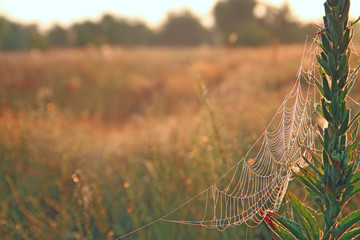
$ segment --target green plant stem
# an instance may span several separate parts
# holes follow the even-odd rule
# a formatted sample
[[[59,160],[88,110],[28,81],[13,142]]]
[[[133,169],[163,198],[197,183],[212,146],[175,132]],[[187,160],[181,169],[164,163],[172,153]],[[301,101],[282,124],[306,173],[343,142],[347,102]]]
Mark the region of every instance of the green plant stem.
[[[348,23],[350,0],[326,0],[325,5],[324,27],[317,33],[322,41],[315,40],[322,50],[316,57],[319,63],[320,80],[315,78],[317,87],[321,96],[321,102],[316,107],[317,112],[329,123],[325,129],[319,128],[319,135],[322,147],[321,155],[308,149],[313,160],[312,164],[305,156],[304,159],[312,169],[313,174],[305,169],[301,169],[301,174],[294,174],[305,186],[312,198],[322,212],[323,221],[315,221],[315,217],[308,211],[308,207],[292,196],[290,200],[293,204],[293,210],[298,213],[297,219],[300,223],[283,224],[284,220],[274,216],[269,217],[280,225],[294,236],[307,236],[307,239],[318,240],[321,236],[321,240],[350,239],[360,235],[360,231],[356,230],[352,231],[354,225],[360,221],[360,210],[345,215],[342,209],[350,199],[360,192],[360,174],[356,171],[360,161],[358,146],[360,139],[357,132],[358,126],[352,128],[353,123],[360,117],[359,113],[352,117],[346,101],[348,94],[355,81],[355,73],[359,70],[359,66],[350,76],[349,64],[350,52],[349,45],[353,36],[352,29],[353,24]],[[322,234],[317,234],[322,228]],[[352,134],[348,134],[351,128]],[[313,229],[312,233],[308,229]],[[323,223],[321,227],[319,222]]]
[[[351,30],[348,23],[348,19],[350,4],[350,0],[327,0],[324,5],[325,6],[324,27],[319,33],[321,38],[321,47],[323,51],[317,57],[320,64],[320,72],[322,83],[321,87],[317,86],[322,94],[321,105],[322,112],[324,117],[328,123],[328,127],[324,129],[323,145],[323,160],[324,178],[321,183],[324,187],[326,197],[323,202],[324,216],[325,223],[323,239],[336,239],[338,233],[336,229],[338,222],[337,218],[341,210],[342,204],[343,192],[350,187],[350,179],[356,169],[354,164],[351,160],[351,150],[347,146],[347,132],[351,126],[350,121],[350,110],[347,106],[346,97],[351,87],[354,80],[349,74],[349,65],[350,51],[348,47],[352,37]],[[351,122],[355,121],[355,117]]]

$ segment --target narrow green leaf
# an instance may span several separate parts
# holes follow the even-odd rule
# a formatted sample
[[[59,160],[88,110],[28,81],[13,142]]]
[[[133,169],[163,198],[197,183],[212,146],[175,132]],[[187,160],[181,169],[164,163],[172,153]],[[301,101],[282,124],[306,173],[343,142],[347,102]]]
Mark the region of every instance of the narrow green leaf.
[[[329,193],[327,194],[330,204],[330,217],[334,219],[335,218],[338,216],[341,210],[341,206],[337,199],[336,198],[333,193]]]
[[[338,72],[337,76],[338,75],[340,79],[338,86],[340,90],[341,89],[345,86],[347,78],[349,71],[349,65],[350,51],[348,51],[348,53],[344,56],[341,58],[339,66]]]
[[[326,151],[324,150],[323,149],[323,154],[322,159],[323,157],[323,163],[325,168],[329,166],[330,165],[330,161],[329,156],[328,156]]]
[[[348,85],[347,88],[346,86],[343,92],[342,92],[339,98],[341,101],[345,101],[345,97],[347,96],[349,89]]]
[[[337,237],[339,237],[341,236],[356,223],[360,220],[360,210],[358,210],[356,211],[351,213],[341,220],[342,221],[338,224],[337,231],[338,229],[338,233]]]
[[[314,182],[314,179],[313,176],[310,180],[310,176],[305,176],[298,174],[294,172],[295,173],[293,173],[296,178],[308,188],[318,195],[319,196],[312,196],[315,197],[321,197],[323,195],[321,191],[319,186],[316,185],[318,184]]]
[[[314,161],[317,165],[321,165],[321,160],[322,162],[321,156],[318,155],[313,152],[310,148],[306,147],[305,148],[311,155]]]
[[[301,222],[303,226],[306,230],[311,236],[312,239],[319,239],[320,234],[319,227],[314,217],[309,211],[305,205],[300,201],[292,194],[288,191],[287,194],[288,199],[289,199],[293,209]]]
[[[336,30],[336,26],[337,20],[335,20],[336,18],[331,14],[327,15],[328,16],[328,20],[329,24],[328,26],[330,33],[330,34],[332,37],[332,41],[335,47],[337,47],[339,43],[339,37]]]
[[[329,66],[318,54],[317,57],[316,55],[318,61],[320,65],[324,70],[326,74],[331,76],[333,75]]]
[[[346,29],[344,35],[344,39],[341,45],[340,44],[339,52],[341,53],[343,52],[347,49],[351,39],[350,36],[350,29]]]
[[[356,181],[351,185],[346,188],[343,194],[341,202],[342,205],[347,202],[358,193],[360,192],[360,181]]]
[[[320,169],[319,169],[313,164],[304,156],[303,157],[304,161],[320,176],[318,177],[323,177],[323,173],[319,171],[323,171]]]
[[[319,115],[320,115],[323,119],[324,117],[321,106],[322,105],[318,104],[316,106],[316,110]]]
[[[321,19],[323,19],[323,24],[324,26],[328,26],[328,21],[326,17],[325,16]],[[328,35],[326,34],[327,28],[324,34],[325,35]],[[327,39],[330,41],[330,40],[328,37]],[[326,36],[326,37],[327,37],[328,36]]]
[[[349,92],[355,82],[356,78],[354,77],[357,72],[358,72],[360,66],[360,64],[357,68],[352,74],[349,78],[347,85],[349,90],[348,90]]]
[[[325,99],[321,99],[322,105],[321,103],[322,109],[322,110],[325,120],[329,121],[327,122],[332,122],[332,117],[329,112],[327,108],[326,109]]]
[[[358,112],[352,120],[349,125],[349,129],[355,121],[359,118],[360,114],[360,112]]]
[[[327,63],[328,62],[328,58],[326,54],[323,52],[321,52],[320,55],[322,60],[326,62]]]
[[[325,14],[328,15],[332,14],[331,13],[330,7],[327,1],[326,1],[324,5]],[[327,25],[328,24],[324,25],[327,26]]]
[[[348,21],[349,14],[348,16],[350,5],[350,1],[345,1],[345,5],[342,12],[341,11],[341,16],[340,21],[344,23],[344,28],[345,28]]]
[[[339,239],[340,240],[351,240],[360,235],[360,228],[355,228],[357,229],[354,229],[343,234]]]
[[[332,52],[329,52],[328,55],[328,65],[330,69],[331,73],[336,73],[337,69],[337,64],[335,60],[335,58]]]
[[[270,219],[266,219],[265,222],[269,229],[276,235],[281,239],[297,240],[296,239],[289,231],[288,231],[281,226],[277,224],[276,224]]]
[[[279,227],[274,230],[275,234],[279,236],[281,239],[292,240],[296,240],[296,237],[295,237],[290,233],[284,229],[280,227]]]
[[[279,223],[291,233],[298,239],[302,240],[306,240],[307,239],[303,230],[299,224],[289,219],[287,219],[283,217],[271,214],[267,215],[273,220]]]
[[[313,78],[315,79],[315,83],[318,89],[322,96],[325,96],[324,90],[320,83],[319,83],[317,79]]]
[[[346,151],[349,152],[350,152],[356,149],[358,146],[360,138],[360,136],[358,136],[354,141],[347,146]]]
[[[320,125],[316,124],[318,129],[318,133],[319,132],[321,137],[325,136],[324,135],[324,130]]]
[[[351,184],[353,184],[359,181],[360,179],[360,171],[359,171],[355,173],[351,176],[350,183]]]
[[[339,147],[340,151],[345,151],[345,147],[346,148],[345,146],[347,137],[346,135],[342,135],[340,138]]]
[[[353,162],[355,162],[354,167],[354,169],[357,169],[360,163],[360,157],[358,152],[355,157],[355,161]]]
[[[360,17],[358,17],[355,21],[350,24],[350,27],[355,25],[356,23],[360,21]]]
[[[324,52],[328,52],[331,51],[331,47],[330,46],[329,41],[326,36],[325,34],[321,34],[321,43],[322,41],[323,50]]]
[[[324,131],[324,146],[325,144],[324,149],[327,150],[328,148],[328,147],[330,139],[329,129],[327,127]],[[324,161],[324,165],[326,166],[325,163]]]
[[[350,76],[347,81],[347,84],[349,87],[350,90],[353,85],[356,79],[357,73],[359,72],[360,68],[360,63],[355,70],[354,70]]]
[[[304,177],[317,188],[320,193],[322,192],[321,180],[316,179],[309,171],[304,168],[300,168],[300,170]],[[317,174],[319,174],[319,177],[322,178],[323,176],[319,171],[318,169]],[[316,168],[314,165],[313,166]]]
[[[351,135],[353,140],[354,139],[355,139],[357,135],[358,129],[358,124],[357,122],[356,126]]]
[[[324,97],[328,100],[330,101],[332,97],[331,91],[328,83],[327,77],[325,75],[323,76],[322,77],[322,84],[324,93]]]
[[[345,134],[348,129],[349,120],[350,116],[350,111],[347,111],[347,113],[343,122],[340,128],[339,133],[340,135]]]

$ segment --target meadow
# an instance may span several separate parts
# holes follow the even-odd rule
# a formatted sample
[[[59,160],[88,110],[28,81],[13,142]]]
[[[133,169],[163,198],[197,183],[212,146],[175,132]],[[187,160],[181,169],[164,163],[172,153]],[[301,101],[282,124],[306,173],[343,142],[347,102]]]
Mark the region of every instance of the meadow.
[[[78,49],[0,53],[0,239],[114,239],[158,218],[203,190],[214,182],[231,166],[244,155],[264,130],[286,95],[293,86],[301,62],[304,46],[299,44],[252,48],[214,48],[207,46],[192,48],[124,48],[105,46],[99,48],[89,47]],[[159,222],[124,239],[245,239],[269,239],[271,235],[264,226],[248,230],[244,227],[233,228],[223,232],[165,222]],[[210,109],[204,102],[197,78],[198,73],[207,87],[207,99]],[[360,86],[357,82],[351,94],[354,99],[360,100]],[[360,107],[353,105],[354,110],[358,111]]]

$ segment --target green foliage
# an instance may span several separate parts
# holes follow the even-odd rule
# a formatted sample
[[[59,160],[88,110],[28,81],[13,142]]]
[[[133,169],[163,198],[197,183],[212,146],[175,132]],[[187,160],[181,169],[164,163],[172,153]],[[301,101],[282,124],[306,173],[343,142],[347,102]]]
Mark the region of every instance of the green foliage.
[[[282,239],[294,240],[298,239],[295,237],[290,233],[284,229],[280,227],[278,227],[274,225],[274,228],[271,228],[272,230],[276,235]]]
[[[196,16],[187,10],[183,10],[178,13],[173,12],[169,14],[162,25],[157,29],[151,28],[142,21],[116,17],[107,13],[98,21],[86,20],[82,22],[78,22],[67,28],[56,25],[44,33],[38,31],[36,25],[25,26],[0,17],[0,49],[7,50],[27,50],[32,48],[45,49],[52,47],[58,48],[75,47],[81,47],[89,45],[100,46],[104,44],[127,46],[145,45],[150,46],[164,45],[169,46],[195,46],[202,43],[213,44],[228,44],[229,36],[236,33],[237,39],[234,43],[240,45],[261,45],[271,43],[274,39],[286,43],[303,41],[305,35],[315,31],[311,24],[305,25],[291,19],[290,7],[286,4],[279,8],[262,6],[267,9],[264,16],[254,16],[254,7],[262,4],[252,0],[223,0],[217,2],[213,10],[213,15],[216,25],[209,28],[204,27]],[[341,46],[346,49],[348,43]]]
[[[225,39],[232,33],[237,31],[238,25],[244,22],[254,19],[253,11],[256,4],[255,0],[225,0],[221,1],[218,1],[213,10],[215,20],[215,24],[217,28],[221,33]]]
[[[307,233],[304,233],[303,229],[300,224],[299,224],[296,222],[285,218],[280,216],[276,216],[278,217],[272,217],[272,220],[276,221],[286,228],[290,233],[298,239],[302,240],[306,240],[308,238],[306,234]],[[268,215],[271,216],[271,214]]]
[[[353,212],[348,215],[344,218],[343,218],[339,224],[336,229],[337,235],[337,237],[340,237],[349,229],[360,220],[360,210]]]
[[[356,229],[351,230],[342,235],[339,239],[340,240],[351,240],[360,235],[360,228],[356,228]]]
[[[295,20],[295,18],[292,13],[289,3],[285,1],[280,7],[276,7],[266,6],[266,14],[260,19],[262,24],[271,34],[273,38],[278,38],[281,42],[292,43],[297,42],[305,36],[311,33],[315,32],[315,27],[311,24],[303,24]]]
[[[100,28],[103,43],[106,43],[114,45],[124,45],[128,46],[135,45],[149,45],[153,43],[155,33],[144,23],[139,21],[132,22],[128,20],[124,19],[118,19],[111,15],[107,14],[102,17],[102,19],[98,24],[98,28]]]
[[[58,25],[56,25],[48,32],[47,36],[53,47],[66,47],[70,45],[70,41],[69,38],[68,33],[65,29]]]
[[[289,191],[287,194],[287,198],[288,198],[299,221],[301,225],[305,231],[309,239],[318,239],[320,234],[319,231],[319,227],[314,217],[304,204],[292,194]]]
[[[224,0],[222,1],[218,1],[214,8],[215,25],[220,34],[223,43],[227,43],[229,35],[235,33],[238,38],[235,44],[244,45],[257,45],[270,43],[274,39],[278,39],[286,43],[297,42],[310,32],[314,32],[314,29],[312,25],[302,25],[291,18],[290,8],[286,2],[281,8],[265,6],[253,0]],[[257,4],[265,8],[265,16],[254,16],[254,9]]]
[[[312,161],[304,157],[314,175],[305,169],[301,169],[299,174],[294,174],[301,183],[303,183],[322,215],[322,234],[318,231],[320,221],[316,221],[314,217],[301,202],[294,198],[292,194],[288,194],[292,207],[304,231],[309,239],[352,239],[360,234],[359,229],[353,229],[354,225],[360,220],[360,210],[356,211],[344,217],[343,208],[350,199],[360,192],[360,177],[357,167],[359,163],[359,154],[357,150],[360,137],[357,133],[358,125],[352,128],[352,124],[359,118],[359,113],[351,118],[351,111],[347,106],[346,97],[354,82],[353,75],[349,76],[349,65],[350,51],[348,47],[352,37],[352,29],[348,22],[349,0],[328,1],[325,4],[324,27],[319,31],[321,42],[316,41],[322,50],[321,54],[316,56],[320,65],[319,72],[322,81],[314,81],[322,97],[321,103],[316,106],[317,111],[328,123],[328,127],[324,129],[319,127],[318,137],[322,146],[322,154],[318,154],[309,149],[305,150],[312,156]],[[282,224],[285,229],[295,235],[294,225]],[[276,215],[273,220],[281,222],[285,221]],[[351,135],[351,141],[346,140]],[[295,232],[301,236],[302,233]]]
[[[271,31],[258,21],[253,19],[254,20],[251,20],[239,23],[233,33],[236,33],[237,37],[237,42],[236,40],[235,44],[242,45],[248,45],[250,46],[267,44],[271,42],[272,40],[272,35]]]
[[[165,23],[162,27],[160,32],[158,36],[158,44],[162,45],[177,46],[195,46],[205,42],[210,42],[210,33],[202,26],[200,22],[190,11],[184,11],[179,13],[173,12],[169,14]]]
[[[0,49],[19,50],[24,50],[29,48],[34,47],[41,49],[46,49],[48,45],[46,38],[40,34],[38,30],[36,25],[23,25],[15,23],[9,21],[3,17],[0,17]]]

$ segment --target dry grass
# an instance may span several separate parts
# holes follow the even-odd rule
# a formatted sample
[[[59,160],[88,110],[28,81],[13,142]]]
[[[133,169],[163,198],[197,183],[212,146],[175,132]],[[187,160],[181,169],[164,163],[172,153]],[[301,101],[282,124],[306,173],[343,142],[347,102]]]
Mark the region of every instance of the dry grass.
[[[0,55],[0,191],[3,197],[0,206],[0,235],[2,239],[112,239],[157,218],[211,184],[230,166],[243,155],[262,132],[294,82],[301,61],[303,45],[280,46],[277,60],[272,48],[211,49],[205,46],[193,49],[136,48],[132,49],[112,48],[67,50],[61,51],[18,53],[5,53]],[[166,223],[159,223],[135,236],[144,239],[230,239],[244,235],[244,228],[233,229],[224,233]],[[190,64],[201,75],[209,90],[208,98],[215,113],[215,117],[224,146],[226,163],[221,165],[219,149],[206,109],[201,102],[199,91]],[[249,232],[249,236],[266,237],[268,233],[262,229],[261,233]]]

